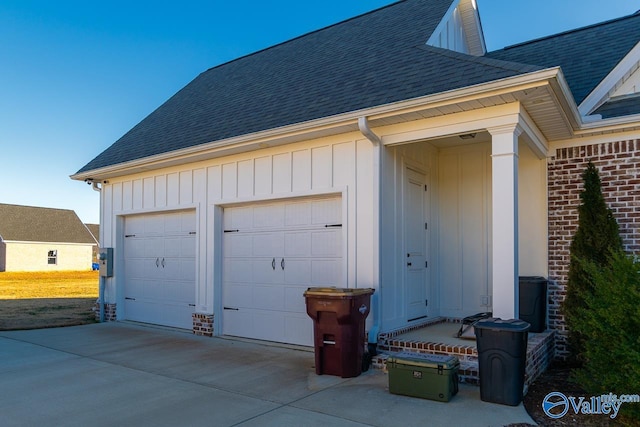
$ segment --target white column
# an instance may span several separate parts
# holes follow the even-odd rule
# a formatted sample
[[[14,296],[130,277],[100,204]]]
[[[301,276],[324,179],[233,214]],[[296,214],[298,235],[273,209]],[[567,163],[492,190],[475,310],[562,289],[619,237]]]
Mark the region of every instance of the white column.
[[[517,124],[488,129],[492,137],[492,274],[493,316],[505,319],[518,318],[519,314],[518,305],[518,169],[518,137],[523,132]]]

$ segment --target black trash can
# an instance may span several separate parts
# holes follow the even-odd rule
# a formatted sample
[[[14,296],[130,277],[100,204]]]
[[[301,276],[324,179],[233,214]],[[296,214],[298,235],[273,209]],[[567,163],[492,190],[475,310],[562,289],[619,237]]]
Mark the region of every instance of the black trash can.
[[[519,318],[530,324],[530,332],[536,333],[545,331],[546,327],[547,301],[547,285],[548,281],[544,277],[534,276],[523,276],[519,278]]]
[[[318,375],[326,374],[339,376],[343,378],[357,377],[361,374],[363,365],[365,338],[365,321],[370,309],[370,298],[375,289],[366,288],[356,289],[326,288],[309,288],[304,294],[306,301],[307,312],[314,322],[314,335],[315,369]]]
[[[479,372],[481,400],[494,403],[516,406],[522,401],[523,395],[524,380],[529,324],[518,319],[503,320],[499,318],[493,318],[480,321],[475,325],[475,330],[479,360]]]

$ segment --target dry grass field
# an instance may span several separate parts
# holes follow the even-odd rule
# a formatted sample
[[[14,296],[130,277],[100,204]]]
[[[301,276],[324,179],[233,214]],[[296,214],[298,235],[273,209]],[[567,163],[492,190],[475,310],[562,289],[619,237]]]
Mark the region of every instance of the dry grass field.
[[[95,322],[95,316],[92,309],[98,294],[98,271],[83,271],[81,272],[0,272],[0,330],[33,329],[51,327],[69,326]]]

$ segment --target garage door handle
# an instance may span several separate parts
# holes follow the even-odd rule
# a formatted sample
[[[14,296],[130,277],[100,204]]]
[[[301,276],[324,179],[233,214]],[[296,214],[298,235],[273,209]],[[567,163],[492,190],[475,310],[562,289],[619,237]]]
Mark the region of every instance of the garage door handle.
[[[275,258],[273,258],[272,261],[272,269],[275,270]]]
[[[161,263],[162,267],[165,268],[165,260],[164,257]]]
[[[281,261],[281,267],[283,271],[285,268],[285,261],[283,257]]]
[[[156,261],[156,267],[159,267],[159,258],[157,258]]]

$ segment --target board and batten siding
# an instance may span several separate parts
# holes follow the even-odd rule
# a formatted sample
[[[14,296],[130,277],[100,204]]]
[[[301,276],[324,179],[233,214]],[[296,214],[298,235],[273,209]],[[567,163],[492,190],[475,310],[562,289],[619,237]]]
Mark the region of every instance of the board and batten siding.
[[[224,207],[245,203],[257,203],[268,200],[330,194],[342,195],[346,234],[346,287],[377,287],[373,263],[374,242],[373,201],[374,181],[372,144],[357,133],[271,148],[141,174],[111,179],[102,188],[101,242],[103,246],[116,248],[116,270],[122,272],[122,261],[117,254],[122,244],[122,226],[125,215],[177,210],[196,209],[197,239],[196,312],[214,313],[214,292],[218,298],[220,283],[220,228]],[[117,274],[107,282],[106,301],[122,306],[122,291],[116,298],[115,290],[121,291],[123,285],[117,283]]]

